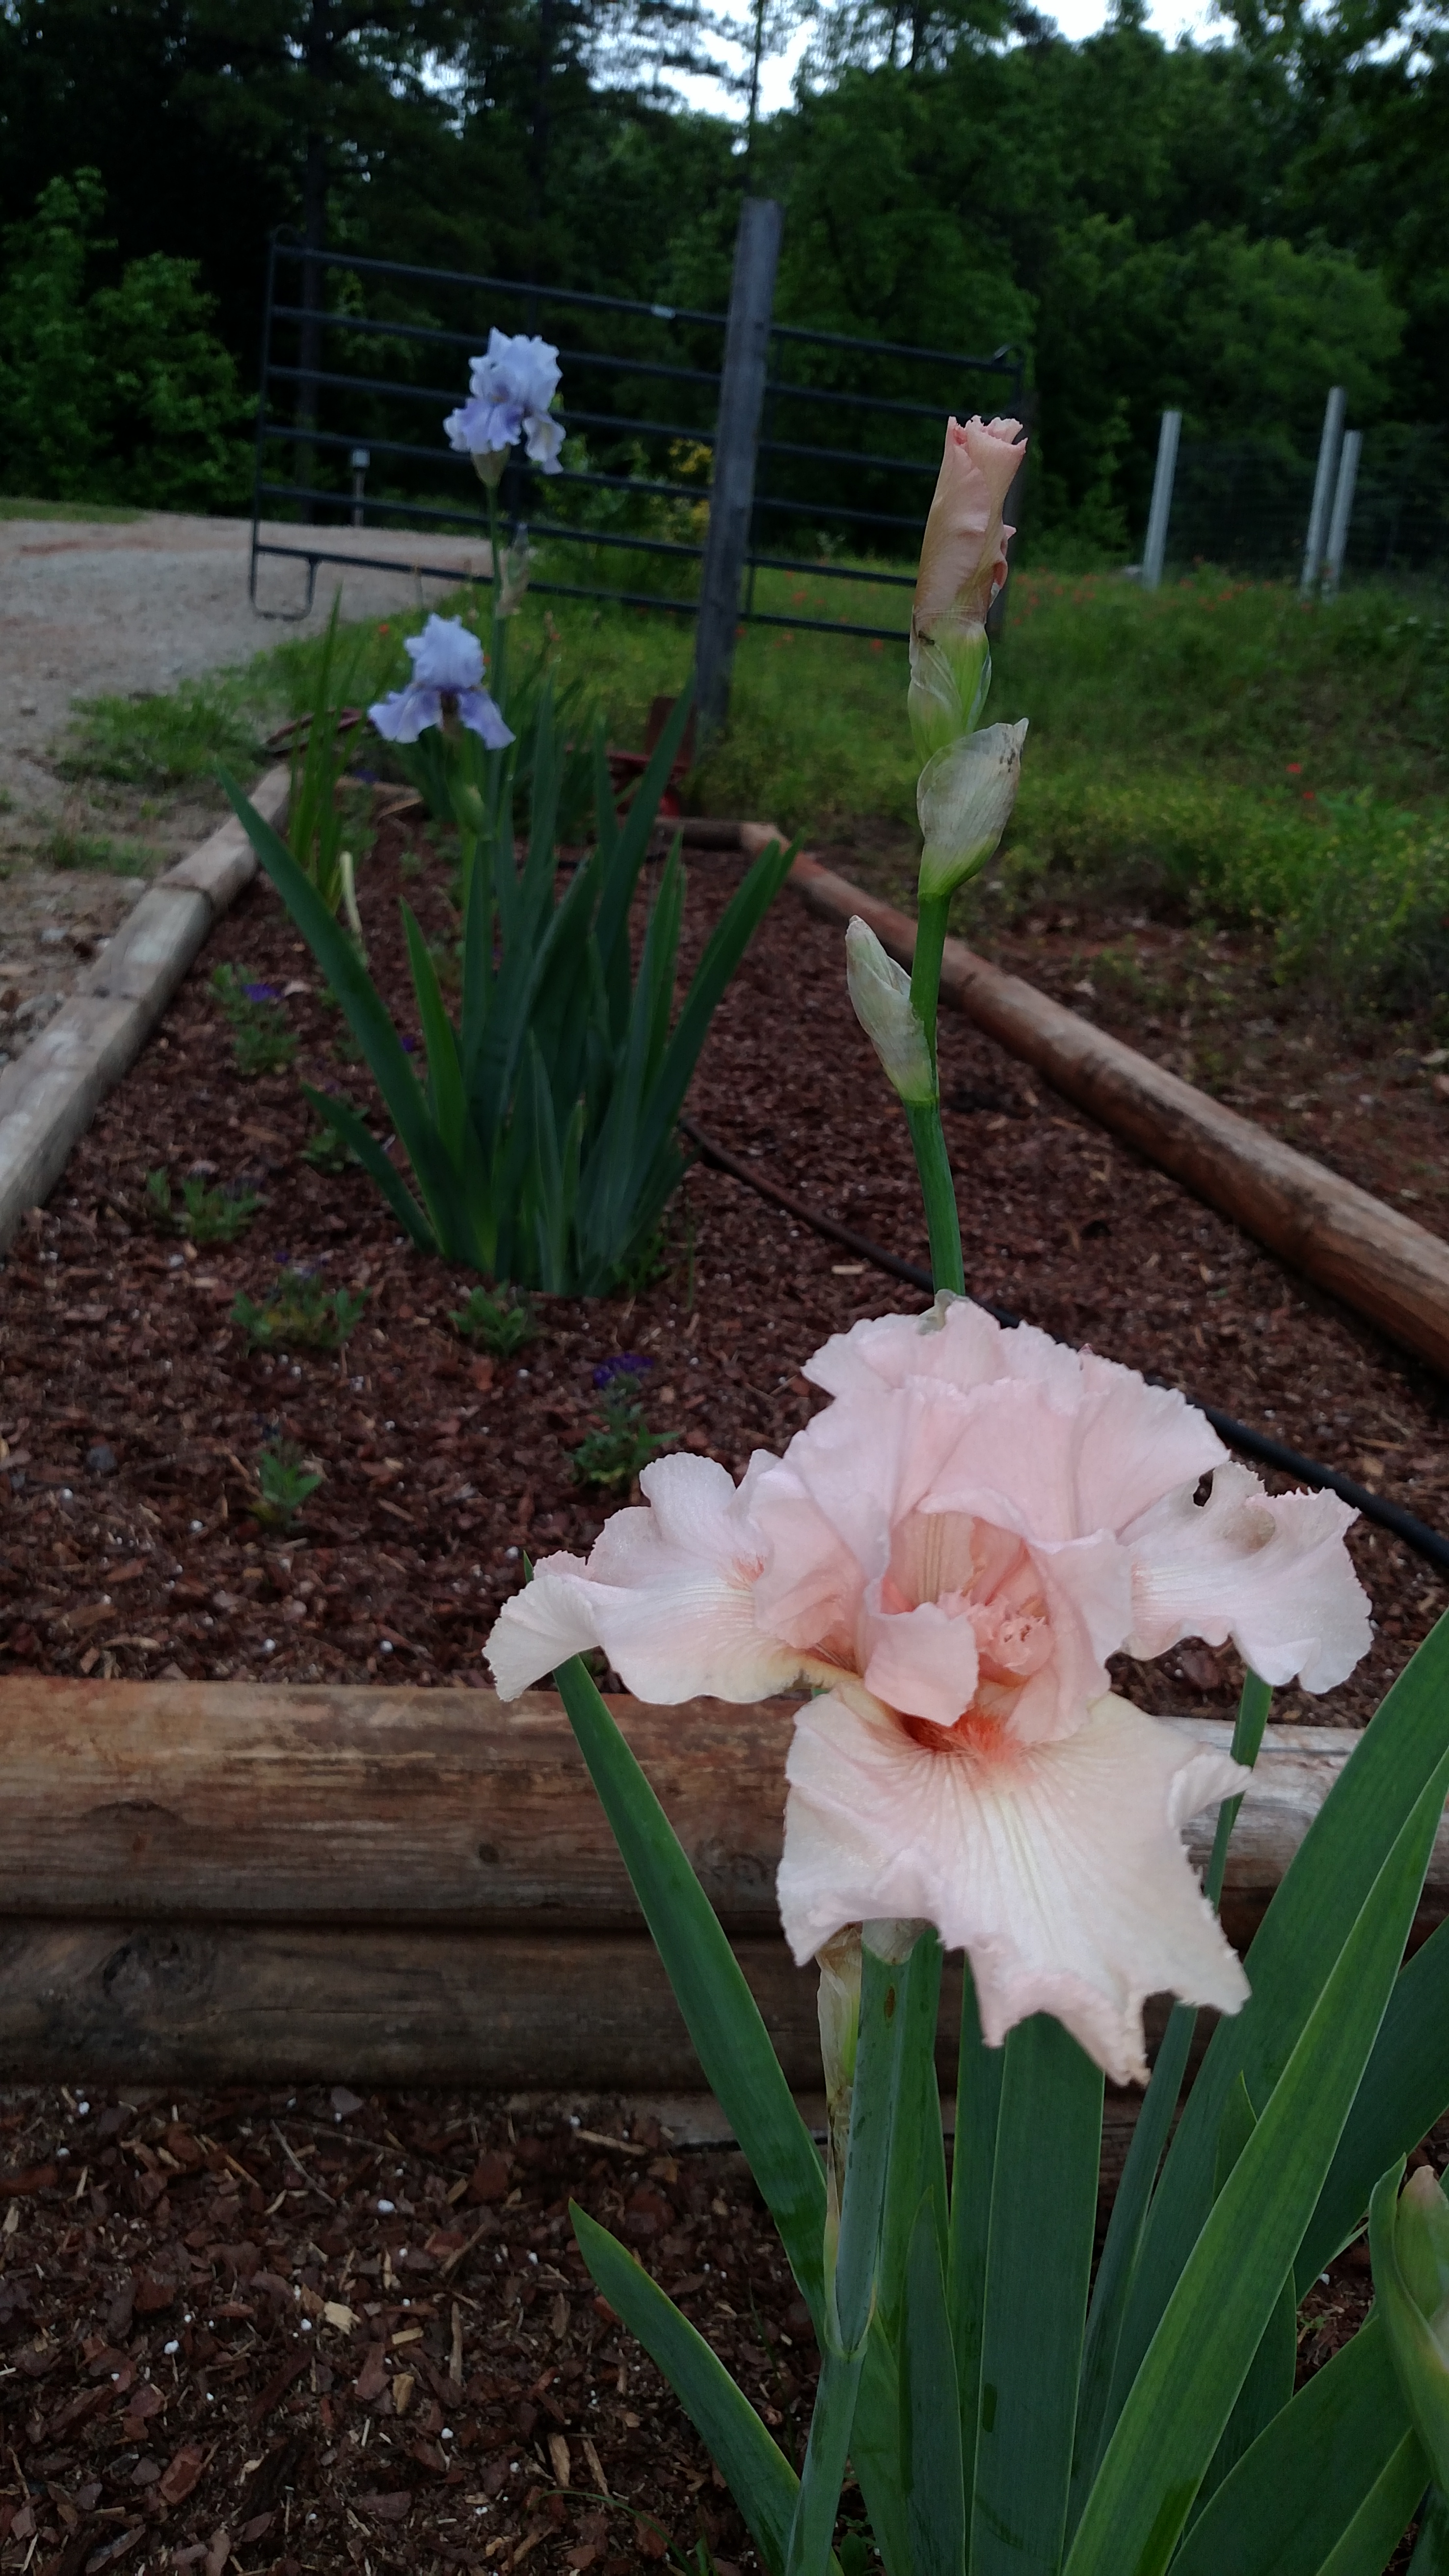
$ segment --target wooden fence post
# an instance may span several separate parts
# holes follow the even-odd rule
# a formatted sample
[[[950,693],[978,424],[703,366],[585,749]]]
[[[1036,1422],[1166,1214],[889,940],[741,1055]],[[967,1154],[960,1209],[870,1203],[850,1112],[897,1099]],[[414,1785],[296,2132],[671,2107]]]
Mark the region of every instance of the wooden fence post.
[[[782,207],[774,199],[746,198],[741,208],[724,349],[708,529],[702,569],[696,648],[696,703],[700,741],[721,729],[727,715],[742,571],[748,543],[776,271],[782,227]]]

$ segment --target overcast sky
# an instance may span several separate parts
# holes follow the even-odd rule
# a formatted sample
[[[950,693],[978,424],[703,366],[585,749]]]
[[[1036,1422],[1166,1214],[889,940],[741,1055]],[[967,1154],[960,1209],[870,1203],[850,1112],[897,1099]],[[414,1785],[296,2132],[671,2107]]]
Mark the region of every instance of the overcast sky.
[[[1169,43],[1185,32],[1201,38],[1214,30],[1225,34],[1225,24],[1208,0],[1159,0],[1149,11],[1149,25]],[[1035,0],[1035,5],[1054,18],[1065,36],[1076,41],[1098,31],[1110,14],[1107,0]],[[766,64],[762,76],[762,101],[765,114],[790,104],[796,67],[809,39],[808,28],[798,35],[787,53]],[[676,77],[674,85],[697,109],[742,118],[743,106],[710,81]]]

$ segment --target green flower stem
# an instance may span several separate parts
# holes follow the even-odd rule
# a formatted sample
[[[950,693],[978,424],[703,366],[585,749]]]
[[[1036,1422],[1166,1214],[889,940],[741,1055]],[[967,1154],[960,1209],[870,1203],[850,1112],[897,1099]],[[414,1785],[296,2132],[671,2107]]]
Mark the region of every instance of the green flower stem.
[[[950,895],[920,895],[911,982],[911,999],[935,1059],[938,998],[950,900]]]
[[[935,1289],[965,1294],[964,1268],[954,1184],[941,1123],[938,1099],[926,1104],[904,1104],[916,1158],[927,1218],[932,1276]]]
[[[934,1288],[964,1294],[964,1270],[954,1184],[941,1123],[938,1086],[931,1102],[905,1104],[925,1204]],[[920,898],[911,982],[911,1002],[924,1030],[935,1066],[938,998],[950,897],[930,895]]]
[[[506,712],[506,656],[507,622],[499,614],[503,587],[500,557],[499,502],[497,485],[486,484],[490,547],[492,607],[486,684],[501,712]]]
[[[1248,1769],[1254,1768],[1261,1746],[1272,1697],[1271,1687],[1250,1670],[1245,1675],[1231,1750],[1232,1758]],[[1210,1904],[1217,1908],[1221,1897],[1229,1842],[1242,1800],[1242,1793],[1223,1802],[1219,1810],[1212,1853],[1204,1880],[1204,1891]]]

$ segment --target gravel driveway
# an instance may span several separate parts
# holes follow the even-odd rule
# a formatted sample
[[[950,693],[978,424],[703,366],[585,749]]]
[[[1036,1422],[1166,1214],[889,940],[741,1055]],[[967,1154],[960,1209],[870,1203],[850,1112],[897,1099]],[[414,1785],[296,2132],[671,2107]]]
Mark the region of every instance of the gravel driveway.
[[[126,523],[18,519],[0,522],[0,1066],[20,1054],[58,1008],[83,962],[103,946],[144,886],[144,876],[50,863],[55,835],[119,837],[120,867],[164,865],[206,836],[221,808],[220,792],[205,779],[160,800],[60,776],[55,765],[73,698],[163,692],[185,677],[243,662],[287,633],[316,631],[325,621],[340,577],[344,617],[378,616],[406,609],[440,588],[412,569],[419,550],[460,578],[487,572],[487,543],[375,531],[326,531],[325,543],[339,551],[391,559],[397,569],[319,567],[315,608],[305,620],[284,623],[253,610],[247,592],[250,522],[154,513]],[[265,610],[296,611],[306,599],[305,565],[263,559],[257,589]],[[268,528],[264,533],[285,543],[306,542],[301,529]]]
[[[166,690],[179,679],[247,659],[296,627],[273,622],[252,609],[246,587],[251,522],[155,513],[121,525],[18,519],[0,523],[0,783],[18,808],[58,814],[66,795],[47,758],[76,696]],[[487,543],[371,530],[324,532],[329,548],[395,560],[397,571],[361,569],[341,574],[344,616],[382,615],[414,603],[420,590],[411,566],[418,555],[454,566],[460,577],[486,568]],[[305,598],[305,567],[264,558],[259,568],[258,595],[268,610],[295,610]],[[324,625],[339,572],[327,564],[319,568],[316,606],[300,632]],[[286,544],[306,539],[300,529],[269,528],[264,533]],[[439,585],[424,581],[423,593],[435,597]]]

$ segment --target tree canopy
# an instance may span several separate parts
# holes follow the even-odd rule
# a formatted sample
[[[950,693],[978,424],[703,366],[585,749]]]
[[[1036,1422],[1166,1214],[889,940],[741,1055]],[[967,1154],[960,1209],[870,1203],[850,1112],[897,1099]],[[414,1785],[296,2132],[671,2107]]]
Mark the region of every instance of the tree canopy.
[[[777,306],[783,317],[843,331],[986,350],[1008,341],[1025,351],[1039,427],[1039,508],[1049,522],[1118,543],[1140,525],[1159,411],[1180,406],[1189,436],[1252,437],[1310,453],[1327,383],[1343,382],[1358,422],[1442,422],[1449,410],[1449,38],[1443,0],[1410,10],[1403,0],[1239,0],[1232,41],[1167,46],[1146,28],[1141,0],[1123,0],[1101,34],[1073,45],[1024,0],[814,0],[811,44],[794,104],[752,132],[684,107],[670,85],[676,72],[727,62],[742,92],[809,0],[756,0],[734,20],[695,0],[0,0],[0,224],[9,227],[5,296],[12,361],[45,202],[53,231],[65,181],[91,296],[160,295],[172,343],[212,305],[218,339],[244,384],[253,377],[267,234],[277,225],[374,255],[719,309],[726,298],[735,221],[745,187],[777,194],[787,210]],[[137,262],[186,263],[137,283]]]

